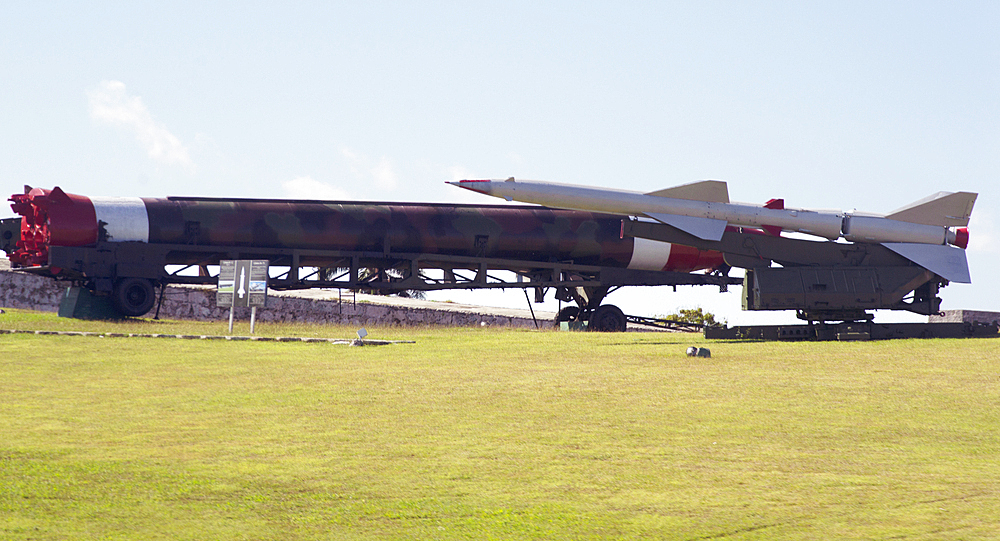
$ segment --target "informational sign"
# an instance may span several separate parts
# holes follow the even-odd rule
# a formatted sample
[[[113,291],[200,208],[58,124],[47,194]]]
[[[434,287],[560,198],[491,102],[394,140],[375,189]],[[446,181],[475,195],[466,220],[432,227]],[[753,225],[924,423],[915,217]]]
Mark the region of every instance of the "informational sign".
[[[217,290],[217,306],[224,307],[264,307],[266,303],[269,260],[221,260],[220,266],[219,280]]]

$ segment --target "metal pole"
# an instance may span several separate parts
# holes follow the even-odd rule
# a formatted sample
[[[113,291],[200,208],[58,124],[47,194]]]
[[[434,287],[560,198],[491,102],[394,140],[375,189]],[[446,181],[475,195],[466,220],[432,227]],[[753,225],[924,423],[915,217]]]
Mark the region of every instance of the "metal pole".
[[[538,329],[539,325],[534,313],[533,308],[530,301],[526,288],[523,289],[523,290],[527,300],[529,309],[531,313],[533,321],[535,325],[536,329]]]
[[[257,307],[253,306],[251,310],[250,327],[250,335],[254,334],[255,322],[256,311]]]
[[[234,306],[230,306],[229,319],[229,334],[232,335],[233,331]]]
[[[163,282],[161,282],[160,287],[160,292],[159,299],[157,305],[155,314],[153,319],[158,321],[161,306],[163,301],[166,284]]]

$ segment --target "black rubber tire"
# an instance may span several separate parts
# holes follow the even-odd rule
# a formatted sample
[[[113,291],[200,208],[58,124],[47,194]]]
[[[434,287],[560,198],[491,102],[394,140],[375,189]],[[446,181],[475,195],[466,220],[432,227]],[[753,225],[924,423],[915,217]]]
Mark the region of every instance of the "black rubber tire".
[[[138,317],[144,315],[152,309],[156,298],[153,284],[150,280],[141,278],[123,278],[116,282],[112,295],[112,304],[126,317]]]
[[[575,306],[567,306],[560,310],[554,319],[554,325],[558,328],[561,322],[565,322],[574,321],[578,318],[580,311],[579,307]]]
[[[596,332],[624,332],[627,327],[627,319],[621,309],[614,305],[600,305],[593,313],[590,318],[588,326],[588,330]]]

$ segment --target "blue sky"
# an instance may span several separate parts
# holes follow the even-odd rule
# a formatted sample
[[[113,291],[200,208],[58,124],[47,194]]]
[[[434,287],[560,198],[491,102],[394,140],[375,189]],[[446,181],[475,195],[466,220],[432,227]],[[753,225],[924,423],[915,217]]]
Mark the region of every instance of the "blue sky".
[[[415,3],[79,2],[0,3],[0,186],[15,194],[26,184],[88,195],[290,197],[493,203],[442,182],[465,177],[517,177],[649,191],[707,178],[728,180],[732,199],[755,203],[782,196],[789,206],[886,212],[940,190],[979,192],[968,253],[974,284],[949,286],[942,293],[945,308],[1000,310],[1000,288],[990,280],[1000,261],[998,211],[1000,168],[1000,2],[751,2],[511,3]],[[663,289],[618,292],[608,299],[634,314],[649,315],[700,305],[735,322],[761,321],[761,314],[740,314],[738,293]],[[461,299],[524,305],[523,294],[514,290],[504,295],[475,294]]]

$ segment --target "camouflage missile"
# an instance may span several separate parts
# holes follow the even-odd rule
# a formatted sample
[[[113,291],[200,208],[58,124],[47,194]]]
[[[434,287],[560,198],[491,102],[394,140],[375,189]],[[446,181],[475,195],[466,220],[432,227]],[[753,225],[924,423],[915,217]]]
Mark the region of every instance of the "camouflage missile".
[[[688,272],[723,266],[721,253],[644,239],[621,238],[623,216],[531,206],[438,204],[379,202],[193,198],[88,197],[66,193],[57,187],[51,190],[35,189],[11,196],[12,209],[21,216],[20,239],[7,251],[13,264],[24,267],[47,265],[49,246],[90,246],[100,242],[139,242],[155,244],[280,248],[436,254],[551,262],[557,261],[640,270]]]
[[[977,194],[966,192],[940,192],[884,215],[866,213],[785,208],[783,200],[773,200],[763,205],[730,202],[726,182],[713,180],[697,182],[648,193],[524,180],[509,179],[503,180],[462,180],[448,184],[511,201],[544,205],[559,208],[615,213],[649,218],[676,228],[704,240],[719,241],[728,226],[756,227],[777,236],[782,231],[802,233],[830,240],[843,239],[850,242],[877,243],[951,281],[967,283],[971,281],[964,252],[969,240],[967,227]]]

